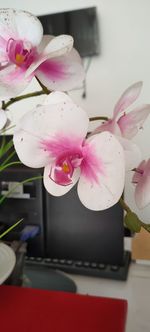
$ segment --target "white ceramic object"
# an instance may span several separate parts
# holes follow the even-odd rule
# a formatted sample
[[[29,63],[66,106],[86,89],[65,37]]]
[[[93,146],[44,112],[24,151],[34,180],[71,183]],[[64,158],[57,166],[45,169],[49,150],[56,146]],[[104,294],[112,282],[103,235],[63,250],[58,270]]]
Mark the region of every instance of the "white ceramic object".
[[[0,242],[0,285],[8,278],[12,271],[15,265],[16,261],[16,257],[14,251],[7,245],[2,242]]]

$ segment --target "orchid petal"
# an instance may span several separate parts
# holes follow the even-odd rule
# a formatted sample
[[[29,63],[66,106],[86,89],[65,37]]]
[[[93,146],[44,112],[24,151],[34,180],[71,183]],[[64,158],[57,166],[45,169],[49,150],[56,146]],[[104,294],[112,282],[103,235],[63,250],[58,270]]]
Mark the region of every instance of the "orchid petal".
[[[78,132],[78,137],[81,137],[81,140],[85,138],[88,129],[89,121],[87,113],[78,106],[74,104],[70,97],[66,94],[62,92],[51,92],[48,98],[49,104],[38,106],[34,109],[25,114],[20,121],[19,127],[43,139],[46,138],[50,139],[55,138],[58,133],[62,134],[62,136],[67,136],[76,137]]]
[[[43,37],[40,43],[37,47],[37,50],[39,54],[43,53],[43,52],[47,45],[51,42],[54,37],[50,35],[43,35]]]
[[[89,181],[82,173],[78,185],[78,194],[81,201],[86,207],[92,210],[101,210],[106,209],[114,205],[119,199],[123,191],[124,185],[125,170],[124,167],[124,153],[122,147],[115,137],[111,133],[107,132],[103,132],[103,133],[93,136],[87,141],[96,155],[102,167],[103,171],[101,171],[97,174],[98,178],[98,182],[93,182]]]
[[[73,38],[69,35],[59,35],[61,36],[53,37],[51,40],[47,45],[43,51],[43,54],[46,55],[50,56],[50,58],[55,57],[61,56],[71,51],[71,50],[73,46]]]
[[[15,134],[14,135],[14,145],[19,157],[23,163],[31,167],[39,167],[46,166],[51,159],[49,151],[45,147],[48,142],[53,142],[58,139],[66,137],[77,140],[81,144],[87,132],[89,122],[87,114],[80,108],[74,104],[71,100],[65,93],[57,92],[52,92],[49,97],[49,105],[38,106],[36,109],[25,114],[17,125]],[[34,148],[36,153],[33,152]]]
[[[49,164],[53,161],[52,160],[48,152],[43,149],[42,148],[40,144],[40,138],[32,133],[31,131],[31,133],[22,129],[23,128],[16,127],[14,134],[13,140],[15,149],[18,155],[18,156],[22,163],[29,167],[38,168],[43,167],[48,164]]]
[[[125,160],[126,171],[132,170],[140,161],[141,159],[141,152],[139,148],[136,144],[131,141],[120,136],[116,136],[117,140],[119,141],[122,146],[124,150]]]
[[[43,105],[47,105],[52,104],[50,105],[61,103],[69,103],[71,102],[72,104],[72,99],[70,97],[67,93],[63,93],[63,92],[58,91],[56,92],[49,93],[49,95],[46,95],[46,96],[43,102]]]
[[[73,46],[73,39],[71,36],[67,35],[62,35],[55,37],[49,36],[45,35],[47,36],[43,36],[43,41],[42,39],[40,46],[39,44],[38,50],[40,54],[36,61],[33,62],[33,63],[26,72],[26,76],[30,75],[30,74],[38,68],[42,63],[51,58],[62,56],[68,52],[70,52]]]
[[[3,8],[1,9],[0,10],[0,35],[4,40],[8,41],[9,38],[19,39],[18,33],[15,20],[15,10],[13,9]]]
[[[42,39],[43,35],[43,28],[41,23],[39,19],[35,16],[28,12],[24,11],[15,11],[15,20],[18,33],[19,39],[24,40],[31,43],[32,46],[36,46],[39,45]]]
[[[1,9],[0,12],[0,36],[7,40],[10,38],[19,39],[24,40],[31,43],[32,46],[35,46],[39,44],[42,38],[43,33],[43,29],[42,25],[38,19],[38,18],[28,12],[22,11],[21,10],[17,11],[13,9]]]
[[[136,169],[133,176],[132,181],[132,183],[138,183],[141,179],[143,175],[147,162],[144,160],[143,160]]]
[[[5,111],[2,109],[0,109],[0,130],[4,128],[7,122],[7,118],[6,111]]]
[[[64,56],[53,58],[44,62],[38,67],[36,71],[36,75],[39,79],[48,89],[53,90],[58,90],[63,91],[70,90],[74,88],[79,84],[80,86],[83,81],[85,76],[85,75],[80,56],[79,56],[78,52],[74,49],[71,50],[71,51]]]
[[[118,124],[120,128],[122,135],[127,138],[130,139],[135,136],[138,132],[138,131],[142,126],[145,121],[149,115],[150,113],[150,106],[148,103],[147,105],[143,105],[137,108],[133,111],[120,117],[119,121],[118,119]]]
[[[115,135],[119,135],[117,136],[121,135],[121,132],[119,127],[115,120],[110,120],[106,121],[106,122],[102,124],[94,130],[91,134],[91,135],[96,134],[97,134],[104,131],[108,131],[114,134]]]
[[[56,196],[60,196],[65,194],[75,185],[79,178],[80,174],[80,169],[75,169],[72,178],[72,183],[66,186],[60,185],[54,182],[50,177],[50,165],[47,165],[44,170],[44,185],[47,191],[52,195]]]
[[[135,200],[136,204],[140,209],[144,208],[148,205],[150,204],[150,164],[149,166],[149,170],[147,170],[147,174],[143,176],[139,183],[136,185],[135,192]]]
[[[52,40],[55,37],[48,35],[44,35],[42,39],[40,44],[39,44],[37,48],[37,53],[40,55],[35,60],[29,67],[26,71],[25,75],[26,77],[28,76],[35,71],[38,66],[43,62],[47,60],[48,56],[43,54],[43,51],[46,47]]]
[[[120,112],[124,112],[124,110],[132,104],[138,97],[141,91],[143,82],[137,82],[131,86],[126,90],[125,91],[120,98],[116,105],[114,109],[114,118],[118,117],[117,116]]]
[[[4,38],[0,36],[0,63],[6,62],[7,64],[8,58],[6,51],[7,43],[7,42]]]
[[[2,100],[6,98],[11,98],[16,96],[24,90],[29,83],[31,81],[32,77],[24,78],[24,73],[21,69],[20,67],[16,68],[16,65],[12,64],[4,68],[4,69],[0,71],[0,99]]]

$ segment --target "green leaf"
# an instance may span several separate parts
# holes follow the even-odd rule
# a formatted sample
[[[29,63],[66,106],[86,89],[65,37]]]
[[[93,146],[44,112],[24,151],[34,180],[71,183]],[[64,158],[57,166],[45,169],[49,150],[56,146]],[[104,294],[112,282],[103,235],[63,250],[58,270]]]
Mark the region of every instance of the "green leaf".
[[[14,184],[14,187],[4,195],[2,195],[2,197],[0,199],[0,205],[2,204],[7,197],[9,197],[10,194],[13,193],[13,192],[16,188],[22,184],[22,185],[27,183],[30,182],[41,179],[44,177],[42,176],[35,176],[37,177],[32,177],[25,180],[16,184],[15,186]]]
[[[125,217],[124,220],[125,226],[131,230],[133,232],[139,233],[141,229],[141,222],[138,217],[135,213],[131,211],[132,212],[128,212]]]
[[[13,229],[20,224],[23,220],[23,218],[21,219],[14,224],[5,231],[4,233],[0,234],[0,240],[2,238],[7,234]]]
[[[5,134],[2,138],[2,143],[0,147],[0,158],[2,158],[13,146],[13,140],[12,139],[10,140],[6,143],[6,139]]]
[[[2,166],[0,166],[0,172],[1,172],[7,168],[11,166],[18,165],[20,165],[22,163],[18,161],[15,162],[11,162]]]

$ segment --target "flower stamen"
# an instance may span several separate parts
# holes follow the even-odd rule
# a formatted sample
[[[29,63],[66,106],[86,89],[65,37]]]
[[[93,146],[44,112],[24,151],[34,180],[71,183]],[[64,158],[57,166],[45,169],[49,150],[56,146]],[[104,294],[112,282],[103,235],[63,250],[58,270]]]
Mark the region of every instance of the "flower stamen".
[[[17,53],[15,57],[16,61],[17,64],[20,65],[24,63],[25,58],[26,57],[21,54]]]

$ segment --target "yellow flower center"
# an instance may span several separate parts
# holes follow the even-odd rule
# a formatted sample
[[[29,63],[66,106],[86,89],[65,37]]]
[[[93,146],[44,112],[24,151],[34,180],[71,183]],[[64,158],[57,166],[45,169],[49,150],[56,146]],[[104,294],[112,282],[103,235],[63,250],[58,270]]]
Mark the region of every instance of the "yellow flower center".
[[[64,163],[62,167],[62,169],[64,172],[65,173],[69,173],[70,171],[69,165],[66,163]]]
[[[22,64],[24,62],[24,58],[26,58],[21,54],[16,54],[16,57],[15,58],[18,65]]]

